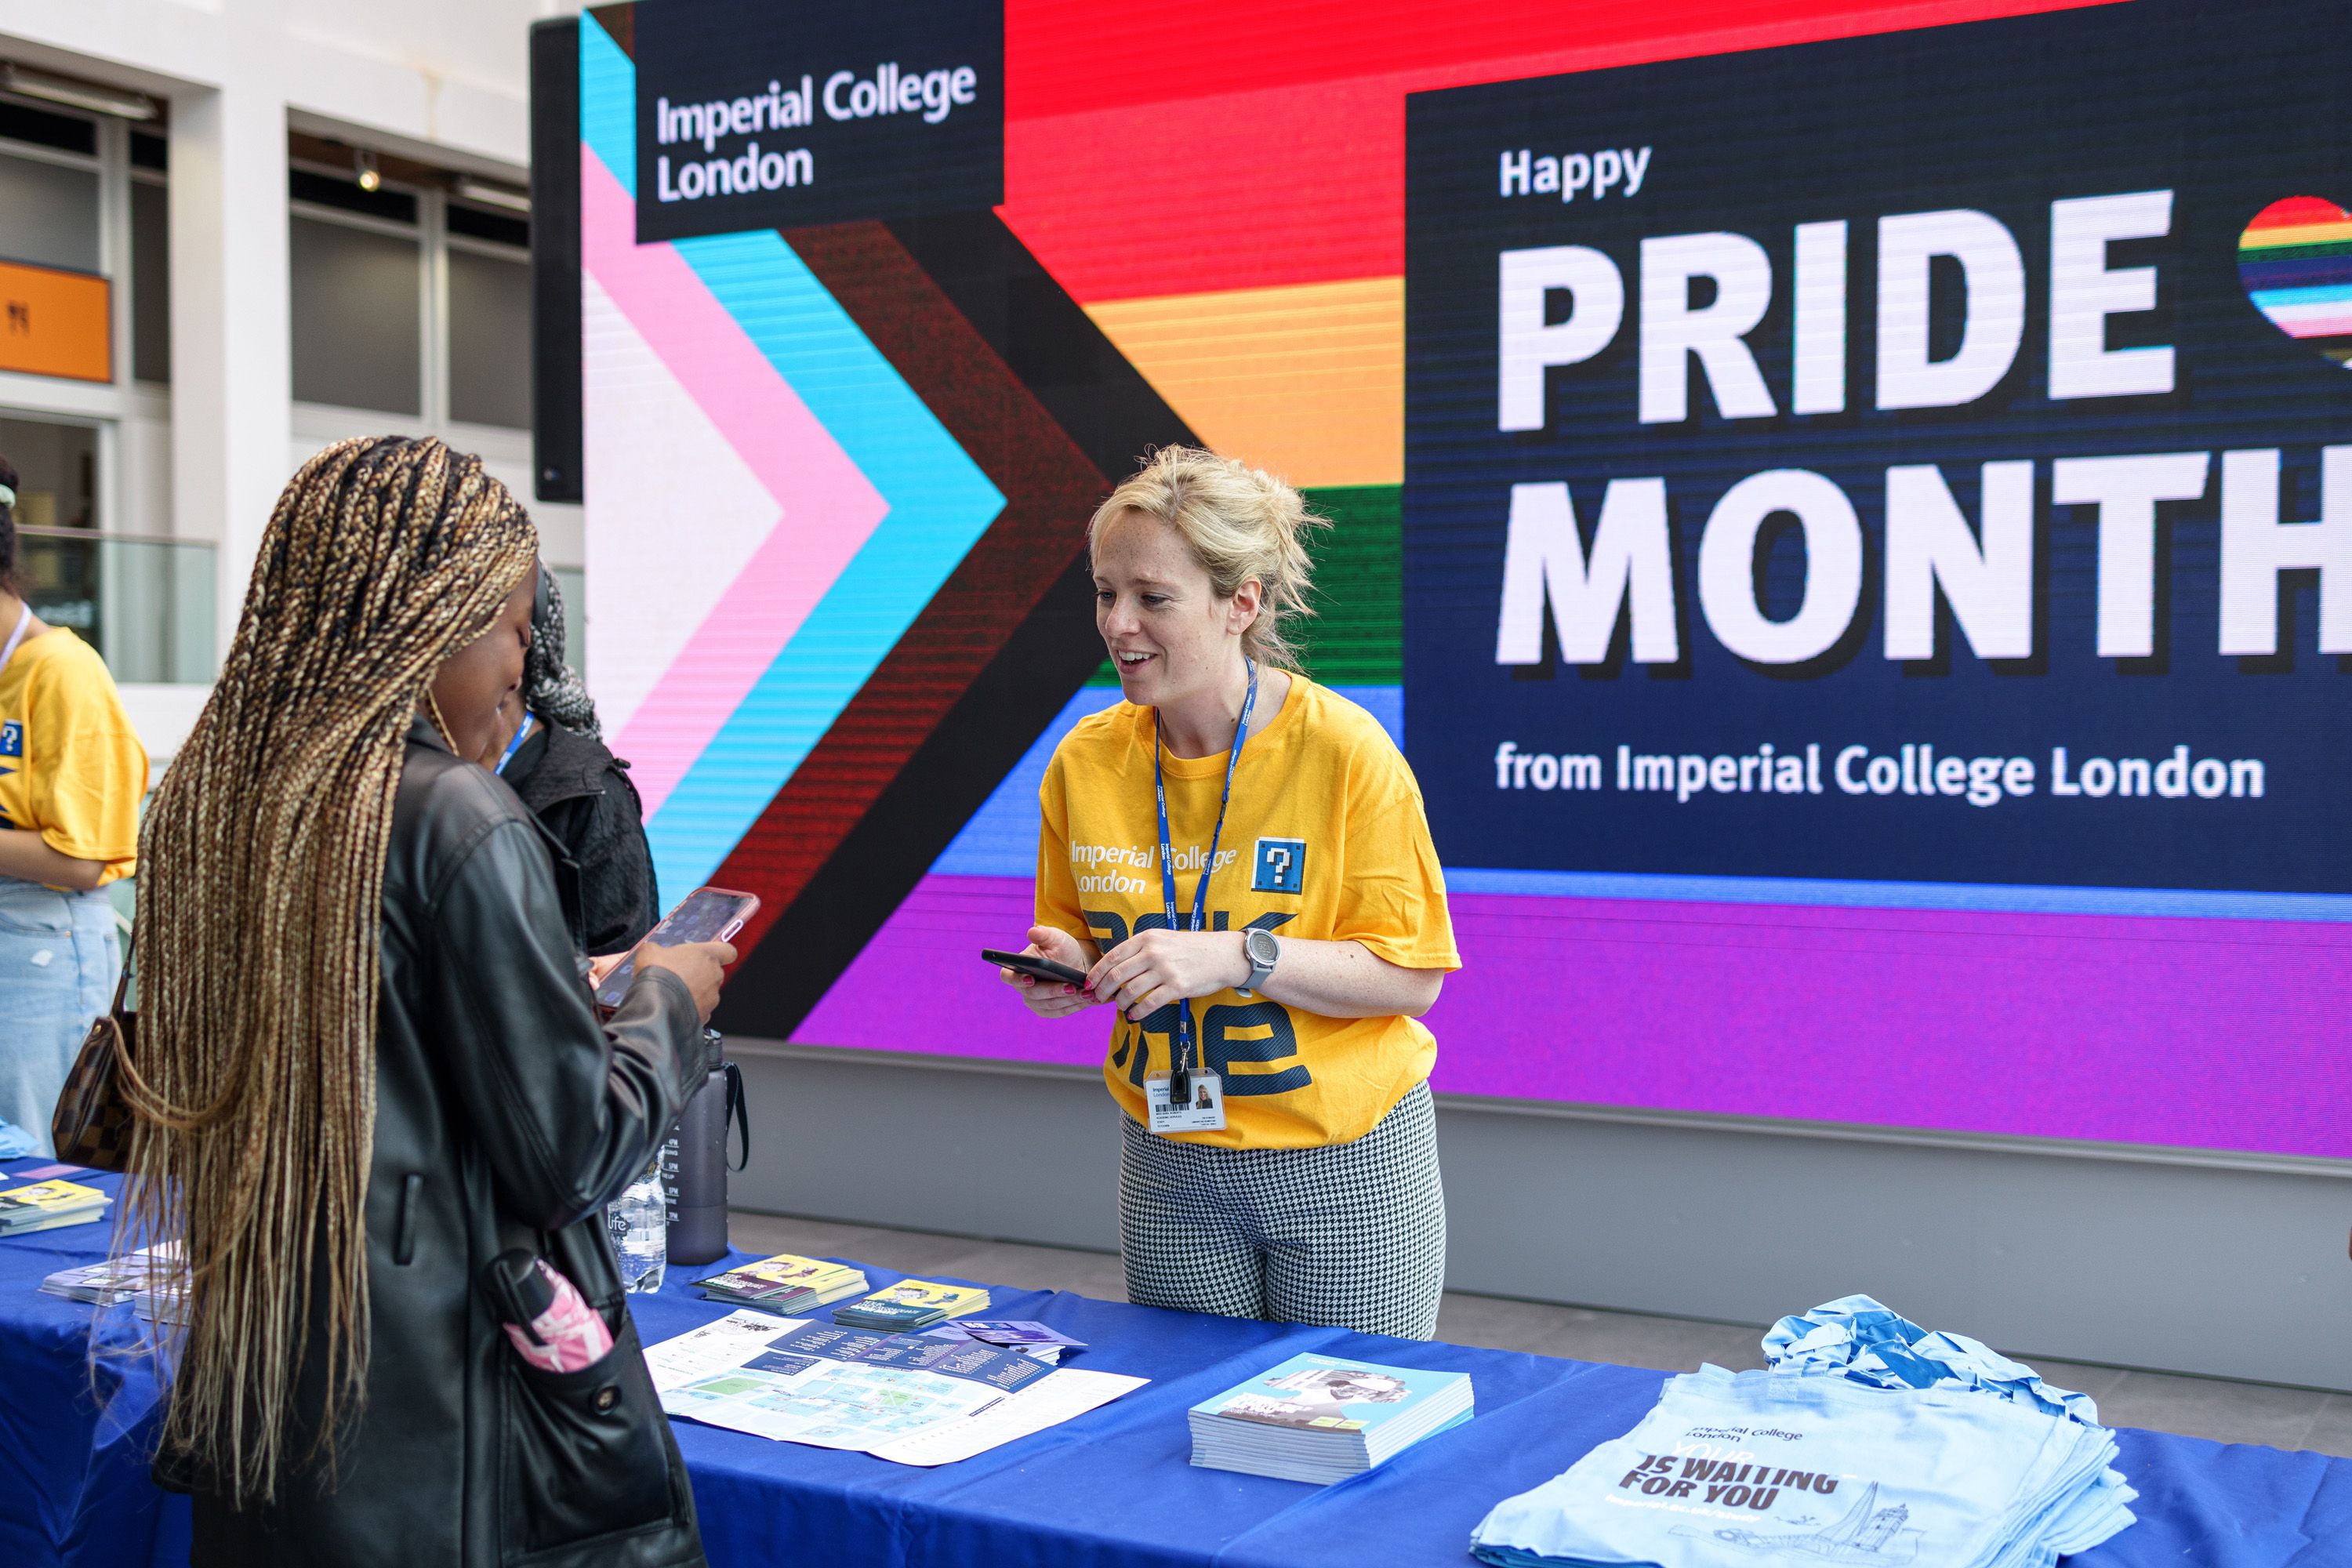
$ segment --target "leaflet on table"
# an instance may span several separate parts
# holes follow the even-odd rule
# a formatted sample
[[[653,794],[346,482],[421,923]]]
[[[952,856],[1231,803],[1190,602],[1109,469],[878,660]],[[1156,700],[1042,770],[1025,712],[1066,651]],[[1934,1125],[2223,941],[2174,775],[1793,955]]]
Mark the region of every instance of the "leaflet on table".
[[[646,1350],[646,1360],[665,1410],[677,1416],[777,1439],[899,1457],[885,1450],[913,1438],[942,1437],[899,1463],[946,1463],[1049,1426],[1122,1394],[1143,1381],[1057,1372],[1029,1357],[980,1343],[865,1333],[835,1326],[773,1318],[748,1309]],[[995,1419],[948,1441],[946,1430],[985,1413]],[[1025,1394],[1074,1375],[1081,1382],[1034,1400]],[[1019,1408],[999,1412],[996,1407],[1016,1401]]]
[[[1057,1362],[1062,1351],[1086,1349],[1086,1343],[1036,1321],[962,1319],[951,1321],[921,1331],[922,1337],[943,1340],[971,1340],[1012,1349],[1050,1363]]]

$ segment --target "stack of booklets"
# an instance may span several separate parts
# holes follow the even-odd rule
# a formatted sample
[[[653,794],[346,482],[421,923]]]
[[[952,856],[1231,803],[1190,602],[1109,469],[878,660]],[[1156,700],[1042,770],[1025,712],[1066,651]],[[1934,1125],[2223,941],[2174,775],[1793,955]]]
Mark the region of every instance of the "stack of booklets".
[[[184,1273],[151,1277],[149,1283],[131,1298],[135,1315],[144,1321],[184,1327],[188,1325],[187,1279]]]
[[[1194,1466],[1322,1484],[1337,1481],[1380,1465],[1396,1454],[1472,1416],[1474,1399],[1471,1379],[1466,1373],[1433,1372],[1302,1353],[1190,1409]]]
[[[710,1299],[755,1308],[782,1316],[801,1316],[818,1308],[866,1292],[869,1282],[862,1271],[845,1265],[784,1253],[769,1258],[694,1282]]]
[[[103,1217],[112,1199],[99,1189],[62,1180],[53,1180],[0,1192],[0,1237],[14,1236],[94,1222]]]
[[[138,1296],[156,1286],[177,1280],[184,1271],[177,1240],[149,1247],[129,1256],[56,1271],[44,1278],[40,1291],[77,1301],[109,1307]]]
[[[831,1321],[839,1325],[886,1331],[905,1332],[927,1329],[946,1320],[984,1310],[991,1302],[990,1293],[983,1288],[948,1285],[909,1279],[835,1310]]]

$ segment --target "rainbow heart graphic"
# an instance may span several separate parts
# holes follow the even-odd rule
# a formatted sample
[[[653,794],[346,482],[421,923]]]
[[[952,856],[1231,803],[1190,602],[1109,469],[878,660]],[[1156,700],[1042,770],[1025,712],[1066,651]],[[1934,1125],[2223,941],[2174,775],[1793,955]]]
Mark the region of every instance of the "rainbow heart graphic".
[[[2352,369],[2352,214],[2332,201],[2312,196],[2292,196],[2273,203],[2258,213],[2241,236],[2238,256],[2241,281],[2252,303],[2280,331],[2315,349],[2336,364]]]

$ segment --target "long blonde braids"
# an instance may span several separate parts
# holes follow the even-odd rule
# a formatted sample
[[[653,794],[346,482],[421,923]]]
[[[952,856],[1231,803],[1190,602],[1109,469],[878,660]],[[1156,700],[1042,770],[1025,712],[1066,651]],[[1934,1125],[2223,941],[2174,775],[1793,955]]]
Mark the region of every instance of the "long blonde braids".
[[[157,790],[142,826],[136,937],[141,1014],[132,1105],[140,1113],[118,1249],[182,1236],[191,1268],[190,1295],[163,1442],[190,1459],[206,1489],[245,1504],[272,1500],[297,1464],[332,1458],[337,1434],[364,1403],[370,1328],[364,1205],[372,1151],[383,869],[406,733],[439,664],[488,629],[538,549],[529,515],[479,462],[431,439],[383,437],[343,441],[313,457],[285,488],[264,534],[236,637],[208,703]]]

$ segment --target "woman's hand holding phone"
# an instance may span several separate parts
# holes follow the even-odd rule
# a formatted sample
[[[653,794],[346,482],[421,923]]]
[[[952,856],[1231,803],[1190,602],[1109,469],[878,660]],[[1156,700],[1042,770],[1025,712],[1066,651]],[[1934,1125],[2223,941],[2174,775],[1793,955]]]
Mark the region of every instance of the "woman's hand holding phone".
[[[1055,1018],[1069,1016],[1097,1004],[1098,997],[1066,983],[1035,980],[1008,969],[999,968],[1001,979],[1016,988],[1031,1011],[1041,1017]],[[1091,969],[1097,958],[1090,944],[1082,942],[1061,929],[1041,926],[1029,928],[1029,945],[1023,950],[1024,954],[1043,957],[1082,972]]]
[[[634,951],[637,972],[657,969],[669,970],[686,984],[693,996],[700,1023],[707,1026],[717,1004],[724,980],[724,968],[734,962],[738,952],[730,943],[721,941],[660,945],[646,942]]]

